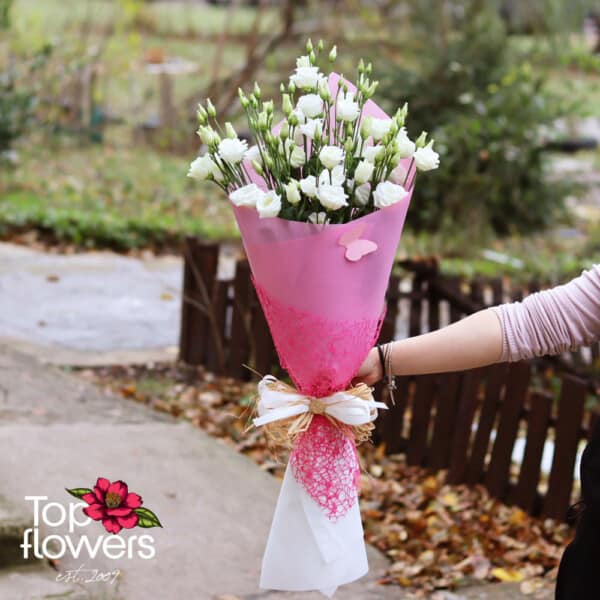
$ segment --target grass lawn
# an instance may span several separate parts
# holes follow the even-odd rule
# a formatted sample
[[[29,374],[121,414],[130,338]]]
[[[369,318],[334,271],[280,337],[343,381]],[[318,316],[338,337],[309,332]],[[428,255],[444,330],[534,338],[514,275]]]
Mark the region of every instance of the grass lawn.
[[[52,234],[56,239],[85,247],[109,247],[123,249],[175,243],[186,234],[197,234],[212,239],[232,238],[237,235],[230,209],[219,189],[192,181],[186,177],[189,160],[154,151],[146,147],[133,149],[94,145],[53,149],[30,142],[22,144],[20,165],[5,176],[0,203],[0,233],[35,227]]]

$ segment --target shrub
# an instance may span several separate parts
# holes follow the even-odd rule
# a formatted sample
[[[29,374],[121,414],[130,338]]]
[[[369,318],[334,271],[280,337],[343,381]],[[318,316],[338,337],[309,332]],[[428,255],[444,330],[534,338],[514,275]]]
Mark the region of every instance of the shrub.
[[[381,74],[383,92],[392,104],[407,100],[410,108],[410,123],[415,127],[409,134],[416,135],[422,129],[430,132],[441,155],[441,168],[430,177],[421,179],[416,188],[410,223],[414,228],[437,230],[462,225],[481,228],[490,227],[502,235],[514,230],[523,232],[545,227],[564,212],[563,199],[566,192],[566,184],[548,183],[545,177],[543,156],[544,132],[566,109],[566,103],[546,90],[544,77],[531,68],[512,47],[503,22],[493,4],[475,0],[452,3],[463,8],[442,19],[430,0],[410,3],[409,24],[412,40],[400,42],[402,61],[391,59]]]
[[[0,59],[0,156],[11,148],[15,140],[23,135],[32,121],[37,100],[36,84],[32,81],[35,77],[36,73],[45,63],[50,53],[50,46],[45,46],[31,57],[27,59],[17,58],[10,54]]]

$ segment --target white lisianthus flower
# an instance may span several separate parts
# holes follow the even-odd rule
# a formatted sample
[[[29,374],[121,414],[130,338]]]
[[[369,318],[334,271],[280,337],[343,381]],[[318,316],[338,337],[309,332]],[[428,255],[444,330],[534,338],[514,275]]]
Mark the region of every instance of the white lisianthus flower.
[[[304,138],[302,132],[299,127],[294,130],[293,140],[296,145],[301,146],[302,146],[304,142]]]
[[[384,151],[384,147],[380,145],[372,145],[366,146],[363,150],[362,155],[368,162],[374,163],[377,156]]]
[[[294,129],[294,144],[296,144],[296,146],[302,146],[303,143],[304,145],[304,137],[301,132],[300,129]]]
[[[214,176],[215,171],[218,171],[217,166],[208,153],[202,156],[195,159],[190,165],[187,175],[189,177],[200,180],[204,180],[209,179],[211,175]]]
[[[297,106],[304,115],[308,118],[312,118],[316,117],[322,113],[323,109],[323,101],[319,95],[315,94],[307,94],[300,97],[298,100]]]
[[[244,155],[248,148],[247,143],[245,140],[225,138],[219,143],[218,150],[219,156],[226,162],[230,164],[237,164],[243,160]]]
[[[260,164],[262,161],[260,151],[258,145],[253,145],[245,152],[244,156],[249,162],[255,161]]]
[[[360,109],[358,103],[353,101],[353,92],[348,92],[345,96],[341,95],[338,98],[336,106],[336,117],[346,122],[354,122],[358,117],[360,113]]]
[[[294,148],[294,143],[292,139],[288,138],[287,138],[283,144],[281,140],[280,140],[279,144],[280,148],[280,152],[283,148],[287,154],[288,153]]]
[[[402,200],[409,193],[400,185],[398,185],[389,181],[384,181],[379,183],[373,193],[374,201],[374,206],[378,208],[384,208],[392,205]]]
[[[323,124],[321,119],[308,119],[306,123],[299,126],[299,128],[303,135],[310,139],[314,139],[317,130],[321,131]]]
[[[259,201],[262,201],[265,192],[259,188],[256,184],[252,183],[235,190],[229,194],[229,199],[237,206],[256,207]]]
[[[289,203],[293,205],[297,205],[301,199],[301,195],[299,189],[299,183],[296,179],[292,179],[284,186],[286,197]]]
[[[305,56],[298,57],[296,60],[296,64],[297,68],[302,68],[311,67],[309,56],[305,55]]]
[[[330,210],[336,210],[344,206],[347,206],[347,195],[343,187],[327,184],[321,185],[317,188],[317,196],[322,206]]]
[[[327,215],[325,212],[318,212],[320,213],[312,212],[308,217],[308,221],[314,224],[324,224],[328,222]]]
[[[374,164],[367,160],[362,160],[357,166],[354,174],[355,180],[358,184],[363,184],[370,180],[374,170]]]
[[[388,131],[392,123],[392,119],[381,119],[373,117],[368,117],[365,121],[364,126],[367,133],[376,141],[378,141],[382,139]]]
[[[276,217],[279,213],[281,209],[281,197],[273,190],[269,190],[259,199],[257,201],[256,206],[260,218],[265,218]]]
[[[368,183],[364,183],[356,188],[354,192],[354,198],[357,204],[361,206],[365,206],[369,200],[371,189],[371,185]]]
[[[317,189],[316,180],[315,176],[311,175],[300,180],[299,183],[301,191],[308,197],[313,198],[316,196]]]
[[[299,146],[295,146],[291,153],[290,160],[291,167],[298,168],[305,164],[306,159],[306,155],[303,149]]]
[[[303,112],[299,108],[295,108],[292,112],[291,115],[295,115],[298,120],[298,124],[301,125],[305,123],[306,123],[306,117]]]
[[[313,90],[317,87],[319,80],[319,69],[315,66],[302,66],[296,68],[295,73],[289,79],[299,88],[307,90]]]
[[[336,186],[342,186],[345,180],[345,176],[344,169],[343,165],[336,165],[331,171],[324,169],[319,176],[319,186],[328,184]]]
[[[323,76],[324,77],[320,77],[318,84],[318,92],[321,98],[325,100],[331,100],[331,94],[327,77]]]
[[[424,171],[435,169],[439,167],[439,154],[432,149],[433,141],[432,139],[425,147],[419,148],[414,152],[414,158],[417,169]]]
[[[401,185],[403,185],[405,181],[407,176],[407,172],[405,168],[404,168],[402,164],[398,164],[391,172],[389,178],[392,182]]]
[[[406,129],[403,126],[398,133],[396,137],[396,141],[398,146],[398,150],[400,158],[412,157],[415,151],[416,146],[414,142],[409,139]]]
[[[319,153],[319,158],[322,164],[328,169],[332,169],[344,160],[344,154],[343,150],[339,146],[323,146]]]

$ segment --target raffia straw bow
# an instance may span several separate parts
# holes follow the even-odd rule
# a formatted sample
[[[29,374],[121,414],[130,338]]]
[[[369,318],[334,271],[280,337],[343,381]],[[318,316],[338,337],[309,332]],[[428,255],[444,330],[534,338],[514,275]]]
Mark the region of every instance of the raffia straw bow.
[[[269,439],[275,446],[291,448],[297,436],[308,429],[315,414],[322,415],[333,424],[346,430],[358,444],[368,440],[374,426],[373,422],[377,417],[377,408],[387,409],[386,404],[373,400],[372,389],[363,382],[347,390],[337,392],[327,397],[317,398],[303,394],[291,386],[277,379],[273,376],[267,375],[262,378],[258,385],[258,396],[256,404],[258,415],[253,421],[254,426],[264,426]]]

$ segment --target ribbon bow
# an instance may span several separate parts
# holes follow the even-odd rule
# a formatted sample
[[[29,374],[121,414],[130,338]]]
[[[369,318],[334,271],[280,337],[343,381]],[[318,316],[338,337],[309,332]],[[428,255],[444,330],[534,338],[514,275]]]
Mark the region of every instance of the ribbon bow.
[[[327,397],[317,398],[305,395],[271,375],[265,375],[258,385],[258,398],[257,408],[259,416],[253,419],[254,426],[261,426],[296,417],[288,427],[287,436],[291,442],[295,436],[307,429],[314,415],[318,414],[352,427],[358,442],[364,440],[372,428],[372,422],[378,417],[377,408],[387,409],[386,403],[373,400],[371,388],[363,383],[344,391],[337,392]]]

